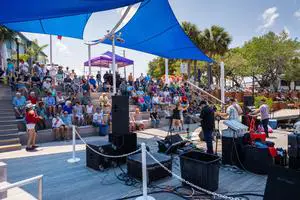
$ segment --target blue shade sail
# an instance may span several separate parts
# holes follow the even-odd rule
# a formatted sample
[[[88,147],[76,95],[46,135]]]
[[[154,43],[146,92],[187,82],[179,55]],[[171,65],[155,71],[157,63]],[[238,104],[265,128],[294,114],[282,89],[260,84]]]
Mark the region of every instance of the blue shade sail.
[[[83,39],[83,35],[86,24],[91,14],[83,14],[81,15],[69,16],[65,17],[55,18],[40,20],[29,21],[23,22],[11,23],[3,24],[7,27],[13,30],[18,31],[44,34],[59,35],[67,37],[77,38],[79,39]]]
[[[143,1],[141,0],[2,0],[0,8],[0,24],[3,24],[15,22],[21,22],[28,21],[39,20],[69,16],[79,15],[84,14],[113,9],[130,5]]]
[[[129,22],[120,30],[115,34],[118,35],[121,33],[121,37],[125,42],[116,41],[117,46],[123,47],[148,53],[171,59],[184,59],[199,60],[208,62],[212,62],[214,61],[204,54],[190,39],[184,32],[176,18],[167,0],[144,0],[135,14]],[[111,44],[111,41],[107,39],[102,42],[106,44]]]

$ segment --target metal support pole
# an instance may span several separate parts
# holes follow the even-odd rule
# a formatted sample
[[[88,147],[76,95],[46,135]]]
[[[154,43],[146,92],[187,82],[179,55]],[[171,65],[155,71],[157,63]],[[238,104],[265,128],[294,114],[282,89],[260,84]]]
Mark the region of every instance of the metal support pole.
[[[80,161],[80,158],[76,158],[76,135],[75,131],[76,131],[74,124],[72,127],[72,158],[67,160],[69,164],[70,163],[75,163]]]
[[[43,179],[42,178],[38,180],[38,200],[42,200],[43,196]]]
[[[225,102],[225,74],[224,63],[223,60],[220,64],[220,81],[221,97],[221,101],[224,102]]]
[[[113,33],[112,38],[112,63],[113,79],[113,95],[116,95],[117,92],[116,87],[116,71],[115,56],[115,36]]]
[[[16,46],[17,60],[17,67],[20,71],[19,66],[19,43],[18,38],[15,38]]]
[[[91,74],[91,46],[92,45],[88,44],[88,58],[89,72],[89,77]]]
[[[135,199],[138,200],[156,200],[152,197],[147,195],[147,171],[146,160],[146,156],[147,152],[145,143],[143,143],[141,144],[142,154],[142,171],[143,187],[143,196],[141,196]]]
[[[165,59],[165,84],[169,84],[169,80],[168,69],[168,59]]]
[[[125,82],[127,80],[126,73],[126,66],[124,66],[124,74]],[[123,50],[123,56],[125,59],[125,50]]]
[[[135,74],[134,76],[135,70],[135,65],[133,63],[133,81],[135,81]]]
[[[50,35],[50,64],[51,68],[53,68],[53,64],[52,55],[53,57],[52,52],[52,35]]]

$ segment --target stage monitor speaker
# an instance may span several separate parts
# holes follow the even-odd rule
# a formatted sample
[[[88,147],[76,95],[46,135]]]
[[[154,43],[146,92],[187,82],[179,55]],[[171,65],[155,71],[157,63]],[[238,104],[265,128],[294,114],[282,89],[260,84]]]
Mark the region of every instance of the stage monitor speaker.
[[[253,96],[244,96],[243,99],[244,107],[253,106],[254,106],[254,100]]]
[[[180,148],[184,147],[188,141],[187,140],[183,140],[179,134],[174,134],[176,135],[171,135],[164,138],[166,139],[157,141],[158,143],[158,151],[162,153],[168,154],[172,153],[176,153],[177,149]]]
[[[112,96],[112,134],[116,135],[120,135],[129,134],[129,97],[127,96]]]
[[[284,199],[291,200],[299,200],[300,194],[300,171],[298,171],[278,166],[274,166],[269,169],[268,177],[264,195],[264,200],[280,200]]]

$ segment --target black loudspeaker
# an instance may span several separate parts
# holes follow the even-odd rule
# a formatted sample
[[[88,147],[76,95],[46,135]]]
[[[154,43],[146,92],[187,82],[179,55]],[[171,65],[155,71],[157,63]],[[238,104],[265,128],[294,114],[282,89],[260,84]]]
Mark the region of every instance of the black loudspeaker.
[[[234,165],[239,167],[243,169],[242,164],[244,161],[244,150],[243,137],[236,137],[238,138],[228,137],[222,136],[222,164],[227,165]]]
[[[300,194],[300,171],[296,171],[291,169],[275,166],[269,169],[268,177],[264,195],[264,200],[281,200],[285,199],[290,200],[299,200]]]
[[[128,134],[129,132],[129,100],[128,96],[112,96],[112,134],[117,135],[121,135]]]
[[[288,137],[288,148],[289,164],[289,168],[294,169],[300,169],[300,134],[289,134]]]
[[[147,178],[148,182],[149,183],[156,180],[167,177],[172,175],[169,173],[164,169],[157,163],[147,154],[146,157],[146,161],[148,180]],[[128,156],[127,161],[127,167],[128,175],[134,178],[141,180],[142,178],[142,164],[141,153],[137,154]],[[152,153],[153,156],[162,164],[168,169],[172,172],[172,160],[170,156],[165,155],[157,153]]]
[[[161,140],[157,141],[158,145],[158,152],[169,154],[172,153],[176,153],[177,149],[184,147],[188,141],[183,140],[179,134],[177,134],[168,136],[163,140]]]
[[[122,153],[125,154],[135,151],[137,148],[137,137],[136,133],[128,133],[130,134],[119,135],[109,134],[109,142],[111,142],[113,146],[113,148]]]
[[[114,149],[112,144],[108,142],[102,141],[99,141],[95,142],[91,142],[87,144],[92,148],[86,147],[86,166],[95,170],[103,171],[103,170],[108,168],[111,167],[115,167],[119,164],[122,164],[126,162],[126,157],[118,158],[110,158],[102,156],[95,152],[99,152],[106,155],[119,155],[123,154],[123,153]]]
[[[243,99],[244,107],[253,106],[254,106],[254,100],[253,96],[244,96]]]

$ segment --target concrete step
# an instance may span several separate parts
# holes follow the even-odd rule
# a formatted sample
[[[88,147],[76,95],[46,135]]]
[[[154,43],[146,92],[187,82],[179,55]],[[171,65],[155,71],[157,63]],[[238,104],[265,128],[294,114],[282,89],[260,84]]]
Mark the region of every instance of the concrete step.
[[[1,129],[4,130],[14,129],[18,127],[18,125],[16,124],[3,124],[2,126],[1,124]]]
[[[0,113],[0,121],[11,120],[12,120],[16,119],[15,115],[2,115],[1,111]]]
[[[0,119],[0,128],[3,124],[4,125],[16,124],[21,123],[25,121],[22,119],[10,119],[6,120],[2,119],[1,121]]]
[[[4,107],[0,107],[0,112],[12,112],[10,111],[14,112],[13,106],[11,105],[9,106],[4,106],[6,107],[2,106]]]
[[[21,146],[22,147],[20,143],[19,144],[15,144],[7,145],[0,146],[0,153],[5,152],[13,151],[17,150],[21,150]]]
[[[11,133],[5,134],[0,134],[0,140],[3,140],[16,138],[20,136],[19,132],[15,133]]]
[[[8,139],[0,140],[0,146],[10,145],[15,144],[20,144],[20,139],[18,138],[11,138],[13,139]]]
[[[6,130],[0,129],[0,135],[5,134],[11,134],[18,133],[18,129],[16,126],[15,128],[7,129]]]

